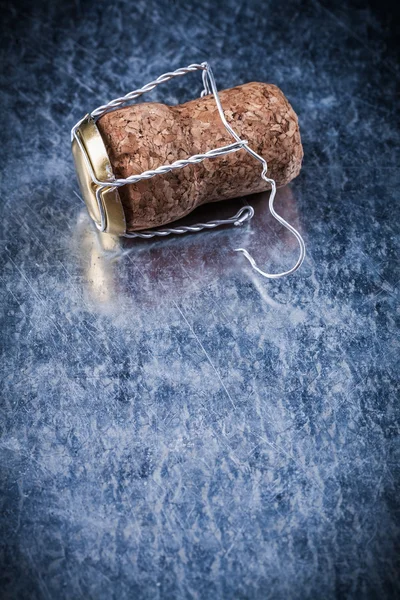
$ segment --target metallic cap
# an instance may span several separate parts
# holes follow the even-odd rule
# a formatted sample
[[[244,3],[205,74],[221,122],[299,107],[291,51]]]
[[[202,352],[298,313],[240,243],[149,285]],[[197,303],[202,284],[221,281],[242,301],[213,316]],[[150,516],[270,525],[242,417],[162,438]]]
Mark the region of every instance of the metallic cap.
[[[93,119],[88,114],[79,124],[72,139],[72,151],[81,192],[84,199],[90,216],[100,230],[117,235],[123,235],[126,231],[126,224],[124,211],[117,188],[103,187],[93,181],[93,173],[98,182],[111,182],[115,179],[105,145],[98,129]]]

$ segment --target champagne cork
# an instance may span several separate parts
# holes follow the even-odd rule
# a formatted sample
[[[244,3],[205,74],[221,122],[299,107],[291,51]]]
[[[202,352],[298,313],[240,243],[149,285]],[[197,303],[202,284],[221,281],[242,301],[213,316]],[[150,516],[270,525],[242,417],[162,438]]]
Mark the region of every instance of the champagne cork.
[[[115,178],[125,178],[229,144],[234,141],[223,125],[213,96],[209,95],[177,106],[169,106],[159,103],[143,103],[125,107],[105,114],[97,121],[97,127],[103,140]],[[127,233],[165,225],[183,217],[204,203],[235,198],[267,190],[270,185],[261,178],[261,164],[244,150],[214,158],[125,186],[118,189],[125,216]],[[303,154],[297,116],[281,90],[276,85],[253,82],[220,92],[220,98],[227,120],[241,139],[247,140],[250,147],[268,162],[268,177],[274,179],[278,187],[289,183],[300,171]]]

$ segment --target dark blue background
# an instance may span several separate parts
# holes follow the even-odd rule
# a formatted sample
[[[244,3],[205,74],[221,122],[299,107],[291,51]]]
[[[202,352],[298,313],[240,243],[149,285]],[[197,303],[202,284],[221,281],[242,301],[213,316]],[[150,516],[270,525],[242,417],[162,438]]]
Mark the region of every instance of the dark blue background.
[[[0,597],[14,599],[270,599],[399,598],[399,464],[399,168],[397,16],[386,2],[309,1],[254,2],[81,1],[13,4],[2,7],[0,274],[1,357],[0,484]],[[280,85],[299,115],[305,158],[301,175],[277,196],[277,209],[303,232],[308,254],[302,269],[288,279],[269,282],[257,276],[243,257],[231,251],[239,245],[247,247],[264,268],[282,270],[293,263],[297,246],[268,215],[266,194],[250,199],[257,216],[245,227],[152,242],[120,242],[97,235],[80,200],[70,153],[69,129],[87,111],[168,71],[204,59],[212,64],[220,89],[256,79]],[[174,103],[198,96],[202,86],[198,73],[160,87],[149,98]],[[241,202],[200,209],[201,218],[231,214]]]

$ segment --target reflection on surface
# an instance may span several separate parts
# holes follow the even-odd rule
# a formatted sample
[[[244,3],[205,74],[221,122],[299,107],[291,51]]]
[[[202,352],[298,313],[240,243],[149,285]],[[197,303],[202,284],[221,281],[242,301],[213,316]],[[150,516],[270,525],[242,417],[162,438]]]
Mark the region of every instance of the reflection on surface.
[[[234,253],[233,249],[239,245],[249,249],[261,267],[284,269],[294,260],[298,246],[295,237],[272,217],[268,208],[269,192],[248,197],[255,210],[255,216],[250,222],[240,227],[227,227],[215,230],[151,240],[127,239],[98,232],[83,209],[80,214],[74,242],[79,249],[85,272],[85,281],[90,298],[102,305],[118,302],[119,297],[126,295],[130,297],[134,291],[138,300],[153,304],[159,299],[150,297],[144,283],[168,281],[168,286],[176,290],[188,284],[188,279],[204,285],[225,273],[234,271],[246,273],[255,283],[259,277],[243,257]],[[185,224],[228,217],[236,211],[246,202],[242,199],[205,205],[180,222]],[[275,205],[278,212],[301,232],[296,201],[291,187],[287,186],[278,190]]]
[[[98,232],[89,217],[86,211],[82,210],[79,216],[78,223],[76,230],[76,241],[81,250],[81,257],[85,272],[85,281],[88,290],[92,298],[102,304],[107,303],[116,298],[115,289],[114,268],[110,256],[120,254],[120,241],[118,237]]]

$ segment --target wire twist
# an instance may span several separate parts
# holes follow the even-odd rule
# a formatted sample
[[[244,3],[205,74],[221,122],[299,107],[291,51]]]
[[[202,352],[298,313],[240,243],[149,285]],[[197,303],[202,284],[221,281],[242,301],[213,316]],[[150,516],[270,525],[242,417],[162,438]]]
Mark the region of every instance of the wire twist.
[[[98,118],[107,112],[113,109],[121,106],[132,100],[136,99],[145,93],[151,91],[159,85],[168,81],[176,77],[182,76],[188,73],[200,70],[204,70],[207,68],[202,64],[192,64],[186,67],[178,69],[172,72],[168,72],[163,74],[153,81],[136,90],[132,91],[121,97],[115,99],[106,104],[99,107],[92,111],[91,116],[96,119]]]
[[[203,154],[194,155],[186,159],[181,159],[167,165],[163,165],[153,170],[149,170],[137,175],[132,175],[124,179],[115,179],[109,182],[104,182],[103,187],[120,187],[127,184],[137,183],[142,180],[149,179],[160,174],[164,174],[176,169],[179,169],[192,164],[197,164],[208,158],[215,158],[233,152],[240,150],[244,147],[247,141],[240,141],[221,147],[209,151]]]
[[[213,229],[222,225],[227,225],[232,224],[236,226],[240,226],[254,216],[254,209],[250,206],[245,206],[240,209],[236,215],[228,219],[210,221],[205,223],[198,223],[194,225],[168,228],[160,228],[152,230],[146,230],[138,232],[127,232],[124,237],[131,238],[138,238],[147,239],[155,237],[164,237],[173,234],[181,235],[187,233],[196,233],[205,229]]]

